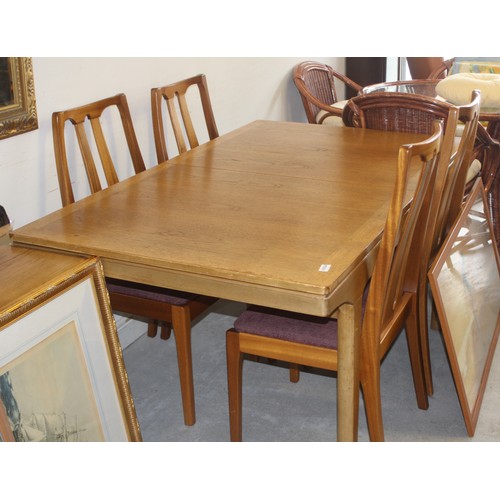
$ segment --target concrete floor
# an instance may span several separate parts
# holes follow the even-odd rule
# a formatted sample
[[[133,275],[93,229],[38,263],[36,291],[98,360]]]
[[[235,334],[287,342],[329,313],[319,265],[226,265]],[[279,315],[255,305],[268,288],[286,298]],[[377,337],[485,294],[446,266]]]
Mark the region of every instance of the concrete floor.
[[[195,426],[184,426],[179,386],[174,335],[168,341],[142,336],[124,350],[124,357],[144,442],[228,442],[229,436],[226,383],[225,334],[243,305],[220,300],[193,326],[192,341],[197,419]],[[416,405],[405,338],[401,335],[382,364],[382,392],[386,441],[399,442],[454,442],[500,441],[500,360],[497,355],[493,362],[475,434],[471,439],[467,434],[441,334],[431,331],[431,346],[435,393],[430,401],[430,408],[426,411],[419,410]],[[246,361],[244,365],[243,410],[243,439],[247,442],[305,442],[336,441],[336,380],[334,376],[302,373],[299,384],[289,383],[287,369],[276,366]],[[364,409],[361,400],[359,424],[359,441],[368,441]]]

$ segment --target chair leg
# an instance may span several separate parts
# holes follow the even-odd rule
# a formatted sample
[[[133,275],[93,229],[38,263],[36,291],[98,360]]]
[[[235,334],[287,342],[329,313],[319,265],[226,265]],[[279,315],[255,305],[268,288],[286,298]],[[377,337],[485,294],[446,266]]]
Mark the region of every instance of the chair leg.
[[[380,376],[380,364],[378,339],[371,337],[376,337],[368,332],[364,332],[361,336],[361,348],[360,381],[364,402],[370,441],[385,441],[384,431],[381,399]]]
[[[161,333],[160,334],[160,338],[163,340],[167,340],[170,338],[171,334],[171,324],[166,322],[162,322],[160,329]]]
[[[184,424],[189,426],[194,425],[196,420],[195,411],[194,386],[193,379],[191,346],[191,321],[189,307],[181,306],[172,306],[172,323],[176,344],[180,384],[184,415]]]
[[[300,376],[300,369],[298,364],[294,363],[290,363],[289,372],[289,374],[290,382],[295,383],[299,382]]]
[[[419,333],[422,357],[424,376],[427,395],[431,396],[433,393],[433,385],[430,354],[429,341],[429,328],[427,306],[428,308],[427,280],[424,285],[419,286],[418,295],[418,315]]]
[[[431,325],[432,329],[436,330],[440,330],[441,327],[439,321],[434,303],[433,304],[431,314]]]
[[[147,333],[148,337],[154,338],[156,336],[157,332],[158,321],[154,319],[150,319],[148,322],[148,326]]]
[[[228,330],[226,334],[227,377],[228,389],[229,416],[230,430],[230,437],[231,441],[242,441],[242,376],[243,358],[239,344],[239,334],[234,330]]]
[[[428,389],[425,378],[424,367],[421,348],[421,338],[419,332],[417,314],[417,304],[415,300],[412,300],[409,313],[406,319],[405,326],[406,335],[414,384],[417,400],[418,407],[425,410],[429,408],[428,395]]]

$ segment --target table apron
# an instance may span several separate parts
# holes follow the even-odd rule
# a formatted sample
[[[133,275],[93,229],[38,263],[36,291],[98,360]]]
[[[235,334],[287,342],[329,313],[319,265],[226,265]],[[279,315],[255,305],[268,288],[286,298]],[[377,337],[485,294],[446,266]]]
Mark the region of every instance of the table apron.
[[[127,262],[105,257],[101,258],[105,275],[109,277],[173,289],[240,302],[270,307],[323,317],[331,315],[343,303],[354,303],[363,292],[364,287],[372,273],[377,251],[373,250],[364,257],[344,280],[329,294],[324,295],[254,283],[240,281],[207,275],[149,266],[139,263]]]

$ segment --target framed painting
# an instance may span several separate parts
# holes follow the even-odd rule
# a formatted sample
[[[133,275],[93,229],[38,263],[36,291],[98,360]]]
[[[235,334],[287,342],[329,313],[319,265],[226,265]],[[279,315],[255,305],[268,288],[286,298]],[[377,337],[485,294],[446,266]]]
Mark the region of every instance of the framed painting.
[[[0,316],[0,441],[73,441],[88,442],[111,441],[140,441],[141,437],[113,317],[110,306],[101,265],[98,259],[82,259],[82,265],[59,277],[46,289],[33,290],[33,296],[24,299]]]
[[[473,437],[476,426],[500,327],[500,270],[498,250],[494,240],[492,227],[482,181],[478,179],[463,208],[460,216],[450,232],[429,272],[430,284],[439,319],[452,372],[468,434]]]
[[[0,139],[2,139],[37,129],[38,123],[34,82],[32,58],[20,57],[0,57]]]

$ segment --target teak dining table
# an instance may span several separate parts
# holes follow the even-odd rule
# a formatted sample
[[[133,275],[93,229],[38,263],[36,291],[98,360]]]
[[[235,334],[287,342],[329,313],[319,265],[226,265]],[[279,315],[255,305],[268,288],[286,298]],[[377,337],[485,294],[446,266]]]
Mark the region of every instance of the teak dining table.
[[[395,180],[399,145],[423,139],[418,135],[287,122],[255,121],[33,222],[12,232],[13,244],[100,257],[106,276],[145,283],[237,301],[321,316],[336,315],[339,325],[337,409],[337,440],[357,440],[359,389],[357,375],[362,293],[372,271]]]

